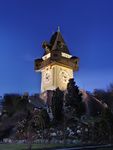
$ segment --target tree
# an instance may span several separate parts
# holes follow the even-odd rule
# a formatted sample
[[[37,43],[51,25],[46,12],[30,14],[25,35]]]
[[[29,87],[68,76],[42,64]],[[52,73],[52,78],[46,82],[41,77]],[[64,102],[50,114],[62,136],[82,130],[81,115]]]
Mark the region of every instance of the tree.
[[[16,106],[16,110],[17,112],[22,111],[27,112],[32,110],[33,108],[32,104],[30,103],[29,102],[29,96],[23,95],[25,96],[22,96],[20,100],[18,102]]]
[[[19,120],[16,124],[17,131],[16,131],[18,138],[22,139],[23,137],[25,139],[26,137],[28,144],[28,150],[31,150],[32,144],[32,139],[34,128],[33,129],[33,124],[32,115],[30,111],[28,111],[28,113],[26,117],[20,121]]]
[[[67,87],[67,93],[65,97],[65,105],[72,113],[73,111],[73,115],[77,115],[75,116],[79,117],[84,114],[85,110],[84,103],[83,105],[82,98],[82,92],[81,94],[77,85],[75,85],[76,83],[75,84],[74,79],[70,79],[68,84]]]
[[[4,96],[4,100],[2,104],[3,106],[3,112],[1,118],[1,124],[0,131],[2,134],[1,133],[0,138],[7,136],[6,132],[4,132],[8,130],[6,129],[10,129],[11,132],[15,127],[17,123],[18,121],[18,123],[24,120],[25,118],[26,120],[26,116],[30,116],[27,114],[32,110],[31,107],[33,107],[32,104],[30,104],[28,100],[28,96],[23,96],[23,97],[18,94],[5,94]],[[9,132],[10,134],[12,133],[10,132]]]
[[[44,122],[44,125],[42,129],[47,128],[49,128],[50,124],[50,119],[46,109],[41,109],[40,111],[40,115],[42,118]]]
[[[2,103],[3,107],[3,114],[5,112],[8,116],[12,116],[17,110],[17,109],[16,105],[17,107],[19,100],[20,102],[21,96],[18,94],[5,94],[4,97],[4,99]]]
[[[61,121],[63,116],[63,99],[64,95],[62,91],[58,88],[53,92],[52,103],[51,109],[52,107],[52,112],[54,120],[59,121]]]
[[[35,109],[32,111],[28,111],[28,112],[27,116],[23,119],[21,121],[17,122],[17,133],[18,137],[22,139],[23,136],[24,140],[26,137],[28,144],[28,149],[31,150],[32,144],[33,139],[34,139],[37,134],[37,131],[40,131],[41,129],[42,133],[42,139],[43,137],[43,133],[44,129],[48,128],[50,123],[49,115],[48,115],[46,110],[44,109]]]

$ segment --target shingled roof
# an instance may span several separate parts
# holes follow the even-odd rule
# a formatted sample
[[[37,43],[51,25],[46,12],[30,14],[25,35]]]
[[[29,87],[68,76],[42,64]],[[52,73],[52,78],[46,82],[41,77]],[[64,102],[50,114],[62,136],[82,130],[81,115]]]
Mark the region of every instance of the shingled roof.
[[[90,116],[96,116],[102,112],[102,111],[108,107],[107,104],[103,103],[99,100],[95,98],[95,97],[90,94],[89,94],[85,91],[84,90],[80,90],[80,91],[82,94],[82,101],[84,102],[86,110],[86,114]]]
[[[43,47],[45,50],[45,54],[49,53],[50,51],[57,50],[65,53],[70,54],[69,50],[65,42],[59,29],[58,30],[58,31],[54,33],[50,39],[50,42],[49,43],[44,41],[42,47],[43,45]]]

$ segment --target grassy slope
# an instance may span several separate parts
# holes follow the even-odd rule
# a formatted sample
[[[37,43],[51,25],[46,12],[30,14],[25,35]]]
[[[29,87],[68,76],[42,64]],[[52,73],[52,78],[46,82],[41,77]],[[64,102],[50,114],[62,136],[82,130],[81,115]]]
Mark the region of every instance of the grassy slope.
[[[0,150],[23,150],[27,149],[27,145],[25,144],[0,144]],[[65,146],[62,144],[46,144],[48,145],[44,144],[46,145],[40,144],[33,144],[32,148],[34,149],[38,149],[49,148],[61,147]]]
[[[0,150],[27,150],[27,145],[25,144],[0,144]],[[32,148],[34,149],[32,150],[35,150],[47,148],[53,148],[51,149],[58,147],[56,148],[60,147],[64,147],[64,145],[62,144],[49,144],[45,145],[41,144],[33,144]],[[113,148],[96,148],[98,149],[94,149],[97,150],[113,150]],[[72,146],[71,144],[70,147]]]

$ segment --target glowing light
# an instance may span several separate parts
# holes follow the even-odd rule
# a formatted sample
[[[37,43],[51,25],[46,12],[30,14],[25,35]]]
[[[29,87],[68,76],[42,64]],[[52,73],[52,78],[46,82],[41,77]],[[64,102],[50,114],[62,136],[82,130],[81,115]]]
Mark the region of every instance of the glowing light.
[[[51,54],[49,53],[41,58],[44,60],[45,60],[49,58],[50,58]]]
[[[61,52],[62,57],[68,58],[71,58],[73,56],[62,52],[62,54]]]

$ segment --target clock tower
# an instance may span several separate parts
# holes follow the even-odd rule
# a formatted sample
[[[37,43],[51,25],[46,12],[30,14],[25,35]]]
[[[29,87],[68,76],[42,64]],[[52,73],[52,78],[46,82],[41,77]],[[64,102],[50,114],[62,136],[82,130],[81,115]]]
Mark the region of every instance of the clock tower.
[[[38,72],[40,71],[41,73],[41,92],[43,92],[49,90],[53,90],[59,87],[62,91],[66,90],[68,81],[71,78],[73,78],[73,73],[78,70],[78,64],[79,58],[71,55],[67,46],[63,38],[59,29],[58,30],[58,31],[53,34],[49,42],[44,41],[42,45],[42,46],[44,50],[44,56],[43,54],[42,58],[38,59],[35,60],[35,71]]]

